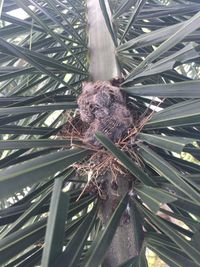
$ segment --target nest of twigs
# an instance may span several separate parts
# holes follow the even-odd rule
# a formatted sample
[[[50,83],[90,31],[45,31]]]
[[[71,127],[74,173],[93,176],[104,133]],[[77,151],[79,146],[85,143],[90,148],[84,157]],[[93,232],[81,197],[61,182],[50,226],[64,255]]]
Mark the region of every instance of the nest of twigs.
[[[83,87],[83,91],[78,100],[79,109],[79,113],[72,117],[69,112],[66,113],[67,123],[64,125],[59,134],[63,138],[70,140],[72,145],[90,148],[94,152],[85,162],[73,164],[74,166],[80,174],[88,177],[88,181],[82,193],[86,191],[93,192],[103,199],[107,197],[103,177],[108,171],[110,174],[110,180],[112,189],[117,192],[117,187],[116,177],[121,176],[126,176],[128,172],[120,162],[95,139],[95,132],[101,132],[113,142],[139,165],[142,166],[142,162],[136,151],[136,142],[137,136],[152,115],[152,113],[147,116],[137,116],[136,113],[131,112],[126,105],[126,101],[119,88],[107,82],[98,82],[94,83],[86,83]],[[113,128],[108,131],[107,130],[112,124]],[[108,128],[104,127],[105,121]]]

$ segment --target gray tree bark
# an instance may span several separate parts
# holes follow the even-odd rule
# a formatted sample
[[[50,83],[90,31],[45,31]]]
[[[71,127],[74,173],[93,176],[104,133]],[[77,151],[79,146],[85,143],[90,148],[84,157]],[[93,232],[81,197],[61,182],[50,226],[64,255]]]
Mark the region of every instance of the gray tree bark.
[[[101,80],[102,81],[109,80],[120,75],[115,55],[115,48],[111,37],[106,25],[102,12],[100,7],[99,0],[87,0],[88,17],[88,21],[89,49],[89,60],[90,64],[89,69],[93,81]],[[111,15],[107,1],[105,0],[106,6],[107,6],[108,14]]]
[[[130,258],[135,256],[139,254],[139,249],[136,244],[134,234],[134,226],[132,210],[128,208],[122,216],[120,223],[113,238],[112,242],[107,252],[104,260],[103,267],[115,267],[124,262]],[[114,211],[115,208],[125,194],[130,190],[128,178],[123,176],[118,176],[116,180],[118,187],[117,191],[112,189],[111,182],[111,175],[108,173],[104,178],[106,181],[107,188],[106,189],[108,193],[108,199],[102,202],[100,213],[99,215],[102,221],[103,225],[107,224]]]

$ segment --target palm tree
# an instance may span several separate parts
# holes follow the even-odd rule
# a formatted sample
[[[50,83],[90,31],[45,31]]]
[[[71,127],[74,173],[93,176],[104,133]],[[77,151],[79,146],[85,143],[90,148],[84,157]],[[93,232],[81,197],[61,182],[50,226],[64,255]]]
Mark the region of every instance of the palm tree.
[[[45,0],[5,0],[0,3],[1,20],[0,29],[0,132],[1,136],[0,181],[0,265],[8,267],[15,266],[72,266],[103,267],[147,266],[146,251],[150,250],[156,253],[169,267],[200,267],[199,231],[200,199],[199,133],[200,113],[199,51],[200,5],[198,0],[163,1],[159,0]],[[96,95],[89,99],[85,86],[89,86],[93,90],[98,83],[99,88],[96,92],[104,92],[115,107],[106,118],[97,119],[100,103]],[[96,99],[92,112],[93,121],[89,123],[84,121],[80,102],[81,96],[84,103],[91,105],[90,99]],[[125,118],[120,108],[129,113],[130,123],[125,125]],[[113,129],[110,125],[113,117],[117,123]],[[115,93],[124,100],[118,104]],[[106,126],[106,130],[101,130],[103,122]],[[115,133],[123,126],[120,135]],[[77,108],[77,97],[80,111]]]

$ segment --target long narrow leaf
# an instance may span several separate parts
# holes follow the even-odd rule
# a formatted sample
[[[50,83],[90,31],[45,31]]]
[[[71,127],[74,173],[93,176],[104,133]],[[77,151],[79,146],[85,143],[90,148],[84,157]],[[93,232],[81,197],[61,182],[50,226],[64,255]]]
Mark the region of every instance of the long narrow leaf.
[[[84,158],[89,152],[85,150],[71,150],[69,151],[61,151],[52,153],[39,158],[30,160],[21,164],[5,169],[0,172],[0,194],[1,198],[8,196],[13,193],[27,186],[43,180],[59,171],[64,169],[73,163]],[[27,178],[28,175],[28,180]]]
[[[151,165],[158,173],[163,175],[166,179],[186,195],[196,203],[199,204],[200,202],[200,194],[184,180],[175,168],[168,163],[165,159],[161,157],[152,150],[146,146],[142,145],[138,145],[140,146],[140,152],[139,152],[147,163]]]
[[[146,185],[154,185],[154,183],[151,179],[151,178],[146,175],[128,156],[122,151],[118,148],[107,138],[101,133],[97,133],[96,136],[96,137],[112,154],[117,157],[118,160],[135,176]]]
[[[62,192],[63,183],[63,179],[61,178],[57,178],[54,183],[53,191],[50,204],[49,215],[47,223],[47,227],[45,237],[44,248],[42,258],[42,266],[47,267],[51,266],[55,260],[62,252],[64,237],[65,222],[68,210],[69,204],[69,195]]]
[[[105,229],[101,232],[97,238],[97,240],[92,246],[88,252],[88,257],[86,254],[86,259],[82,265],[82,266],[87,267],[93,267],[93,266],[101,264],[103,260],[105,254],[111,242],[117,228],[119,224],[122,214],[126,208],[128,201],[128,195],[125,195],[115,210],[115,211],[108,223],[108,224]]]

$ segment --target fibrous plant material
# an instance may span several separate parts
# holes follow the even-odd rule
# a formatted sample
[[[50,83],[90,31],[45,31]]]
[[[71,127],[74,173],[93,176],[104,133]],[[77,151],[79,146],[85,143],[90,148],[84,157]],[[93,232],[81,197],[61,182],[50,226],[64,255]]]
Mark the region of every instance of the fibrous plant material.
[[[71,116],[69,110],[66,114],[67,118],[67,122],[60,131],[59,135],[71,141],[73,146],[89,147],[93,152],[93,154],[87,158],[86,162],[74,164],[74,168],[83,176],[88,176],[88,181],[82,192],[88,191],[96,194],[102,199],[107,199],[108,193],[105,179],[101,179],[109,172],[109,181],[107,181],[113,192],[117,194],[118,183],[117,178],[119,175],[124,181],[126,180],[135,181],[135,177],[131,177],[131,176],[120,162],[110,152],[105,150],[95,138],[95,132],[101,132],[112,141],[131,158],[137,164],[142,168],[143,164],[137,152],[137,136],[143,128],[147,121],[150,119],[154,112],[148,107],[145,113],[140,116],[133,111],[128,109],[126,105],[126,100],[119,88],[120,84],[124,80],[118,79],[114,79],[110,82],[108,81],[88,82],[84,83],[81,95],[78,99],[79,111],[75,116]]]
[[[88,128],[84,134],[84,142],[91,144],[95,146],[100,146],[99,142],[95,138],[95,133],[100,132],[114,142],[118,141],[128,129],[132,126],[133,122],[132,116],[126,105],[125,99],[118,87],[114,86],[108,81],[98,81],[96,82],[87,82],[83,84],[82,92],[78,99],[78,104],[80,112],[80,117],[82,121],[89,124]]]
[[[67,118],[67,122],[61,129],[58,134],[58,136],[60,136],[63,138],[70,139],[73,145],[73,142],[74,144],[76,140],[80,140],[79,141],[83,139],[84,132],[85,132],[88,126],[88,125],[83,123],[80,118],[81,117],[77,115],[74,117],[75,116],[71,116],[70,112],[66,112],[65,115]]]
[[[107,193],[107,187],[105,179],[103,178],[108,172],[110,173],[109,177],[109,181],[112,185],[112,189],[117,192],[118,187],[117,185],[116,178],[119,174],[122,178],[123,177],[127,176],[127,173],[124,167],[119,163],[115,157],[106,151],[102,148],[97,150],[99,151],[94,152],[92,156],[84,163],[77,163],[72,166],[77,169],[77,172],[83,176],[87,176],[88,177],[88,181],[83,191],[91,192],[99,196],[100,198],[101,199],[106,200],[108,196]]]

